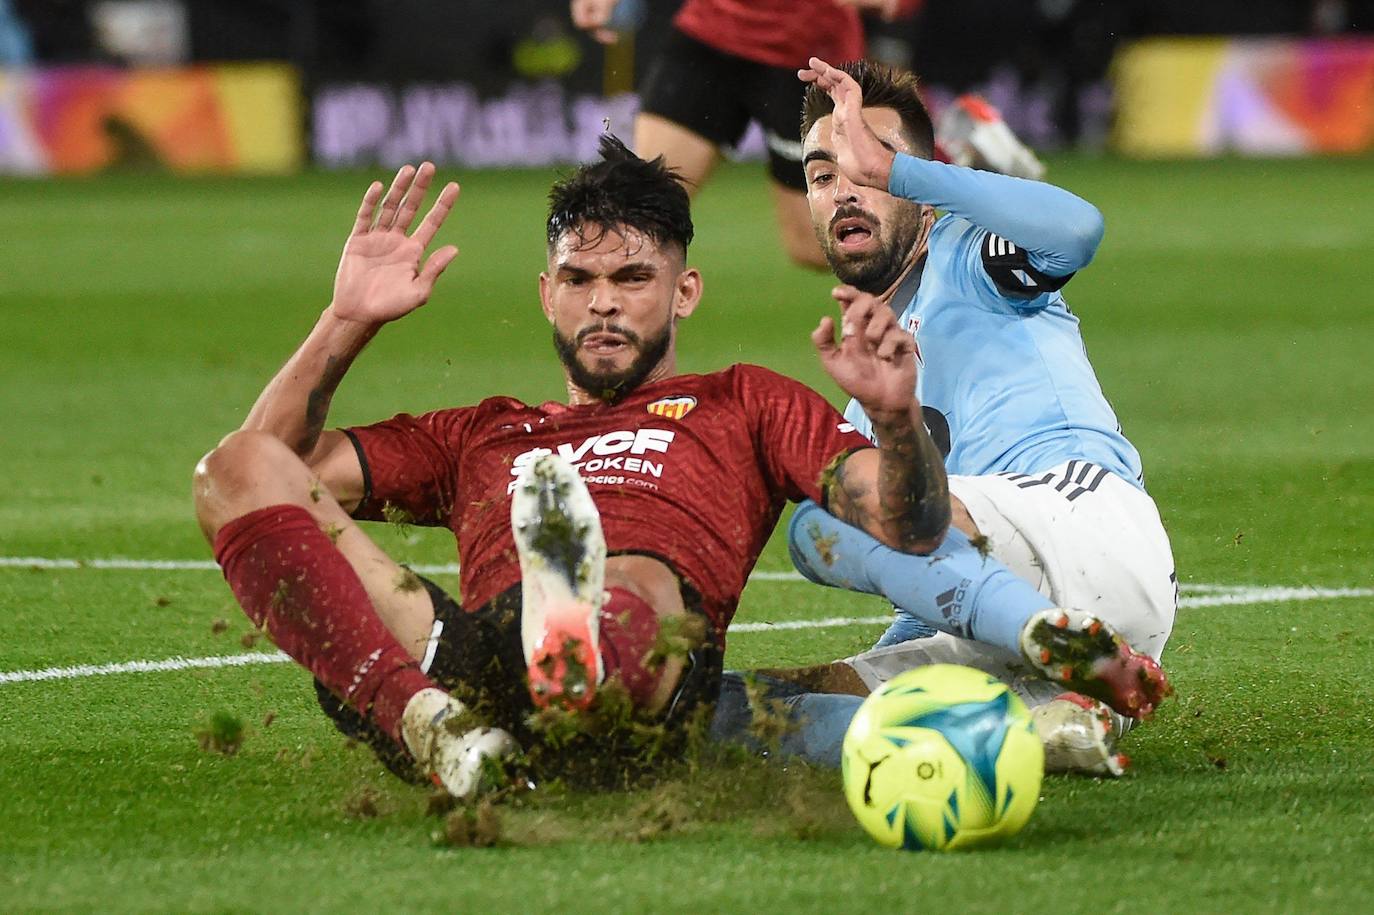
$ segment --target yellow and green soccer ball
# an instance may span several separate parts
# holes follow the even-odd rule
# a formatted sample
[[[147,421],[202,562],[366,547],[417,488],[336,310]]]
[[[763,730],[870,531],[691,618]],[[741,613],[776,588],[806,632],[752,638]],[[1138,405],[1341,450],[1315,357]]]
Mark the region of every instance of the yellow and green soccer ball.
[[[1044,766],[1044,750],[1026,706],[1009,687],[994,677],[970,668],[941,664],[911,669],[889,680],[865,699],[847,730],[842,753],[845,798],[859,822],[882,845],[913,850],[963,848],[1007,838],[1023,828],[1037,804]]]

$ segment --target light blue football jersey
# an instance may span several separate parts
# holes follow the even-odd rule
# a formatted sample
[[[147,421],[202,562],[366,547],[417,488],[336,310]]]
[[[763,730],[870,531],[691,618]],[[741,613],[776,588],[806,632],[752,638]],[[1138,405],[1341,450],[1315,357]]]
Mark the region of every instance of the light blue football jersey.
[[[1076,319],[1058,290],[1091,257],[1101,236],[1101,219],[1095,208],[1066,191],[1042,184],[898,155],[890,185],[891,192],[945,209],[932,230],[924,263],[911,271],[891,301],[902,325],[914,335],[919,353],[917,392],[933,437],[946,454],[950,474],[1037,473],[1074,459],[1092,462],[1143,488],[1141,458],[1123,433],[1089,363]],[[871,439],[872,423],[853,400],[844,416]]]

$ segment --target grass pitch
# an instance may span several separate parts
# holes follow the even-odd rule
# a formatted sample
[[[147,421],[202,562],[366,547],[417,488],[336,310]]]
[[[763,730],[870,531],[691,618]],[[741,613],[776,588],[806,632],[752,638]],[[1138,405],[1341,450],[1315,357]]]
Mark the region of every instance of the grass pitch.
[[[1004,848],[943,856],[881,850],[847,818],[835,775],[756,764],[706,765],[653,790],[613,795],[552,794],[500,812],[493,848],[436,845],[426,793],[391,780],[363,749],[348,749],[313,705],[304,673],[284,663],[0,683],[0,910],[31,910],[880,911],[1367,911],[1374,888],[1374,712],[1370,711],[1371,597],[1278,600],[1271,592],[1205,592],[1196,585],[1368,588],[1374,581],[1374,370],[1370,362],[1374,160],[1141,164],[1060,159],[1051,176],[1102,207],[1109,230],[1098,260],[1067,288],[1104,388],[1143,455],[1193,605],[1182,610],[1165,660],[1180,694],[1126,744],[1137,772],[1120,782],[1048,778],[1030,825]],[[0,557],[208,559],[190,513],[189,478],[195,460],[231,429],[328,300],[333,267],[368,175],[313,175],[291,180],[183,181],[154,177],[0,184],[0,474]],[[463,249],[429,306],[380,335],[341,388],[331,420],[343,424],[510,393],[534,401],[563,394],[536,295],[547,172],[462,174],[464,193],[444,237]],[[74,665],[264,653],[214,571],[0,566],[0,674]],[[708,370],[745,359],[800,376],[832,395],[805,338],[827,306],[828,279],[789,269],[778,252],[765,185],[756,167],[725,168],[699,200],[693,260],[706,271],[706,303],[682,331],[683,371]],[[736,633],[728,660],[737,666],[818,661],[866,648],[879,625]],[[882,615],[878,602],[786,581],[754,582],[737,619],[747,623]],[[446,533],[379,529],[377,538],[397,556],[420,564],[454,559]],[[229,756],[198,745],[216,715],[244,723],[239,752]],[[785,553],[775,539],[759,568],[785,571]]]

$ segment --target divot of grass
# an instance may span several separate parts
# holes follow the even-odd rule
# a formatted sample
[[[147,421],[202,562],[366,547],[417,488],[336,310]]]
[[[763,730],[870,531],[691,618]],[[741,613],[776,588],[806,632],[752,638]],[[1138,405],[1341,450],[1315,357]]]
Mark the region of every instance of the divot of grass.
[[[381,813],[379,803],[381,796],[377,789],[367,785],[361,786],[344,800],[343,807],[345,815],[352,819],[370,819],[378,817]]]
[[[202,751],[219,753],[228,756],[235,755],[241,747],[245,734],[245,730],[242,720],[232,713],[222,710],[213,713],[208,721],[194,732],[196,739]]]
[[[445,817],[443,829],[432,835],[436,844],[454,847],[491,847],[502,843],[503,835],[502,817],[493,803],[484,800],[473,806],[465,806],[454,810]]]

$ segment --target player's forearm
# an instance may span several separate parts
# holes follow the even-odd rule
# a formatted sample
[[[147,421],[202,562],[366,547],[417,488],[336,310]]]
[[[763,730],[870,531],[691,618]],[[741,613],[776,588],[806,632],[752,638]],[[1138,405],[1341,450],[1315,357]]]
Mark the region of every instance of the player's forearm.
[[[380,326],[339,319],[327,308],[305,340],[259,396],[243,425],[243,429],[269,432],[306,459],[313,451],[324,428],[334,393],[353,361]]]
[[[940,545],[951,518],[947,475],[941,454],[923,424],[918,404],[908,411],[873,417],[873,429],[879,447],[853,455],[837,466],[833,484],[826,489],[827,509],[839,519],[861,528],[890,547],[909,553],[928,553]],[[875,455],[877,461],[859,459],[858,454]]]
[[[872,417],[874,433],[878,441],[879,460],[877,480],[878,521],[885,534],[881,539],[897,549],[907,552],[928,553],[939,545],[949,524],[951,514],[947,475],[942,456],[922,422],[920,406],[914,402],[907,412]]]
[[[1065,276],[1089,264],[1101,240],[1105,226],[1101,213],[1090,203],[1064,189],[1045,183],[916,158],[898,153],[893,163],[888,185],[889,193],[943,209],[1014,243],[1035,256],[1035,266],[1050,275]]]

